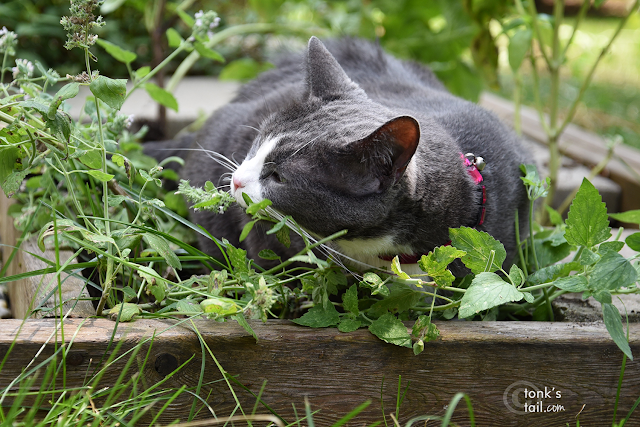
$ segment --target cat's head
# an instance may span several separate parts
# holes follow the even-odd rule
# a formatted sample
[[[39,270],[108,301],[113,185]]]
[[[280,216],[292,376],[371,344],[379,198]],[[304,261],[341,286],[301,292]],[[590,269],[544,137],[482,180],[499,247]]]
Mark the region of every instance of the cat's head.
[[[231,182],[231,193],[241,205],[245,205],[241,193],[245,193],[255,202],[269,198],[273,203],[272,208],[285,215],[290,215],[303,227],[317,236],[326,236],[343,229],[349,229],[349,237],[379,237],[383,231],[385,219],[402,185],[402,179],[419,143],[420,129],[418,122],[410,116],[396,115],[386,108],[370,100],[359,86],[349,78],[337,61],[318,38],[312,37],[308,45],[305,68],[306,77],[300,98],[293,100],[287,108],[274,112],[263,124],[246,158],[234,173]]]

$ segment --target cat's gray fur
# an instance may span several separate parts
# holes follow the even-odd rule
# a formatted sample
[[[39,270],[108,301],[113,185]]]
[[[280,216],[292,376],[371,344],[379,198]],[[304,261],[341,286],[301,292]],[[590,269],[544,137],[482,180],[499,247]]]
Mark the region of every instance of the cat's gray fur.
[[[378,251],[375,241],[390,241],[404,252],[425,253],[449,241],[448,228],[476,225],[481,195],[461,160],[460,153],[473,153],[484,158],[487,166],[482,172],[487,192],[486,219],[479,229],[488,232],[503,243],[512,258],[515,248],[514,214],[519,211],[522,236],[526,235],[527,199],[520,177],[519,164],[527,161],[527,154],[517,137],[492,114],[477,105],[450,94],[427,67],[411,62],[401,61],[383,52],[380,47],[364,40],[344,39],[322,42],[312,37],[306,53],[288,55],[280,59],[276,67],[244,86],[232,102],[215,112],[199,132],[183,138],[180,145],[214,151],[239,160],[252,157],[264,141],[277,136],[280,140],[266,159],[259,178],[264,197],[272,200],[275,209],[296,219],[299,224],[316,236],[325,236],[343,229],[348,229],[342,249],[349,248],[349,255],[360,258],[348,241],[363,242],[364,250]],[[249,218],[238,205],[222,215],[194,212],[192,219],[206,228],[216,237],[228,239],[233,245],[243,247],[256,261],[259,250],[270,248],[286,256],[293,254],[262,230],[254,230],[244,242],[238,242],[240,233]],[[181,175],[199,187],[209,180],[222,186],[221,177],[227,170],[201,152],[190,151]],[[202,240],[203,250],[216,255],[218,249],[211,241]],[[155,151],[155,155],[166,156],[171,152]]]

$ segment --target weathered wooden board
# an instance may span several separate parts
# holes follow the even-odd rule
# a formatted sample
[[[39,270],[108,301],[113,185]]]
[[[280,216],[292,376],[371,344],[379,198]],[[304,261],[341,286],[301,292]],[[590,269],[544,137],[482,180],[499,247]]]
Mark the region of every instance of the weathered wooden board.
[[[615,147],[613,157],[603,172],[622,188],[621,211],[640,209],[640,157],[640,150],[621,144]],[[587,166],[594,166],[607,156],[607,146],[604,139],[573,124],[569,124],[559,139],[559,145],[561,153]],[[540,116],[532,107],[522,106],[521,113],[521,124],[523,134],[541,143],[547,143],[547,137],[540,123]],[[513,124],[514,110],[513,102],[488,93],[483,93],[480,100],[480,105],[492,111],[509,124]]]
[[[58,306],[59,293],[57,291],[47,299],[52,290],[59,285],[54,273],[41,276],[36,276],[8,283],[8,292],[11,299],[11,310],[14,318],[23,318],[29,315],[34,307],[42,306],[50,308]],[[88,317],[96,314],[89,297],[84,280],[66,273],[61,273],[60,278],[64,314],[71,310],[71,316],[80,317]],[[55,261],[55,251],[48,247],[44,253],[38,248],[35,236],[23,242],[6,271],[7,276],[46,268],[50,265],[30,254],[36,254],[51,261]],[[21,234],[13,227],[13,219],[7,213],[12,202],[0,189],[0,239],[3,244],[2,251],[4,263],[8,260],[11,253],[18,242]],[[63,248],[59,253],[59,260],[61,264],[65,263],[75,252]]]
[[[292,403],[302,412],[306,395],[314,409],[320,409],[315,425],[328,425],[368,399],[373,402],[354,424],[364,425],[382,418],[381,387],[386,415],[395,410],[397,383],[401,374],[403,386],[411,382],[399,415],[402,424],[419,415],[443,415],[451,397],[460,390],[471,395],[478,426],[575,426],[575,416],[582,410],[579,423],[586,426],[610,425],[622,356],[602,324],[578,324],[531,322],[440,322],[441,340],[427,344],[423,354],[414,357],[411,349],[385,344],[364,330],[346,334],[333,329],[309,329],[284,321],[253,322],[253,327],[259,338],[258,343],[237,324],[198,320],[197,326],[217,359],[226,371],[255,393],[268,381],[262,398],[288,422],[294,421]],[[168,387],[196,386],[201,362],[200,344],[194,331],[181,326],[165,330],[176,322],[139,320],[129,324],[120,324],[115,340],[124,340],[123,350],[130,348],[145,337],[158,333],[143,374],[149,386],[157,382],[176,366],[195,356],[185,369],[167,382]],[[115,323],[102,319],[87,319],[76,334],[67,370],[67,388],[84,382],[90,360],[95,364],[105,351]],[[0,374],[0,384],[8,384],[50,336],[54,324],[51,319],[27,320],[21,331],[15,351]],[[218,416],[229,416],[235,404],[224,382],[209,383],[222,377],[208,355],[203,394]],[[627,362],[618,413],[626,415],[640,392],[640,367],[637,362]],[[0,359],[4,356],[20,325],[20,320],[4,320],[0,329]],[[185,417],[193,399],[186,395],[172,403],[162,422]],[[526,412],[517,402],[524,402],[524,389],[541,391],[544,397],[529,399],[537,410],[558,412]],[[640,355],[640,324],[632,324],[630,332],[631,347],[635,355]],[[237,386],[236,391],[245,408],[252,408],[256,399]],[[101,386],[106,386],[120,374],[122,362],[107,371]],[[454,418],[461,426],[469,425],[464,405],[460,405]],[[65,324],[65,336],[70,337],[82,321],[71,318]],[[640,425],[640,413],[635,413],[628,425]],[[51,354],[53,346],[51,340],[43,354]],[[261,406],[258,413],[268,412]]]

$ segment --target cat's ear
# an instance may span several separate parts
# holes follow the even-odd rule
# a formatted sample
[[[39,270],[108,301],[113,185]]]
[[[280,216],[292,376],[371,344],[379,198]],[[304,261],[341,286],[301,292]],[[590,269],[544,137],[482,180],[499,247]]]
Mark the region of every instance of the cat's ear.
[[[359,86],[349,78],[337,61],[320,40],[313,35],[308,42],[306,69],[306,76],[307,90],[309,95],[328,100],[337,98],[352,90],[360,90]]]
[[[354,147],[361,159],[370,164],[370,167],[375,169],[374,174],[380,178],[381,189],[387,187],[400,179],[404,173],[417,148],[420,138],[420,126],[416,119],[410,116],[401,116],[393,119],[381,126],[365,138],[355,143]]]

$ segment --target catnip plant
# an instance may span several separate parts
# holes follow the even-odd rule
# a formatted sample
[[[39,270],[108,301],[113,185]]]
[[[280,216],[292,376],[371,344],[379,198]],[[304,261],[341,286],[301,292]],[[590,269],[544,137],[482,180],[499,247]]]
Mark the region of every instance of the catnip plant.
[[[417,354],[440,335],[434,320],[454,318],[490,320],[521,319],[553,319],[552,300],[567,292],[579,292],[601,302],[605,324],[615,343],[631,359],[620,314],[612,302],[617,294],[638,293],[639,254],[626,259],[618,252],[625,246],[640,252],[640,233],[631,234],[624,242],[611,237],[607,211],[596,189],[586,180],[577,193],[565,222],[553,209],[548,210],[554,226],[547,229],[530,222],[529,237],[518,242],[518,264],[505,266],[506,253],[502,244],[484,232],[466,227],[450,230],[451,246],[441,246],[419,259],[420,275],[405,274],[396,256],[389,271],[347,272],[338,258],[321,259],[313,250],[347,232],[340,232],[312,244],[292,218],[274,213],[267,199],[256,204],[246,197],[247,212],[252,218],[240,236],[244,240],[258,222],[274,224],[267,230],[288,247],[292,230],[302,235],[306,246],[292,258],[282,260],[274,250],[262,250],[258,257],[279,263],[267,271],[241,250],[187,220],[185,197],[193,208],[220,213],[236,200],[210,183],[196,189],[183,180],[176,191],[163,190],[163,180],[179,180],[176,174],[164,165],[180,158],[170,158],[159,163],[141,153],[139,141],[145,130],[134,133],[128,128],[133,118],[120,113],[123,103],[136,90],[143,89],[160,104],[178,109],[171,90],[198,57],[225,60],[213,47],[228,36],[275,29],[269,24],[247,24],[218,30],[219,18],[214,12],[198,12],[194,18],[179,12],[180,18],[192,28],[186,38],[171,28],[166,35],[174,51],[156,67],[132,68],[137,55],[99,37],[93,32],[105,22],[94,14],[100,1],[74,1],[69,15],[60,22],[70,32],[66,47],[84,51],[85,71],[63,77],[51,69],[17,58],[13,67],[9,62],[15,53],[16,34],[3,28],[0,32],[0,53],[3,57],[0,73],[0,119],[5,125],[0,131],[0,184],[4,193],[18,200],[11,212],[24,240],[33,234],[40,248],[72,249],[78,265],[51,260],[47,268],[12,277],[0,276],[2,282],[51,273],[59,283],[61,271],[74,274],[99,291],[96,314],[127,322],[137,317],[204,317],[217,321],[234,320],[255,336],[247,319],[292,318],[295,323],[310,327],[336,327],[343,333],[365,328],[385,342],[411,348]],[[129,79],[111,79],[95,70],[96,44],[127,67]],[[550,181],[542,180],[533,166],[523,165],[523,181],[531,202],[548,194]],[[153,76],[182,52],[189,52],[164,90],[150,81]],[[65,101],[78,96],[83,85],[91,91],[78,121],[70,118]],[[223,259],[215,259],[192,246],[196,233],[210,238],[220,249]],[[447,267],[459,259],[471,272],[465,277],[455,277]],[[627,222],[640,223],[640,214],[636,211],[608,216]],[[402,322],[415,321],[410,332]]]

